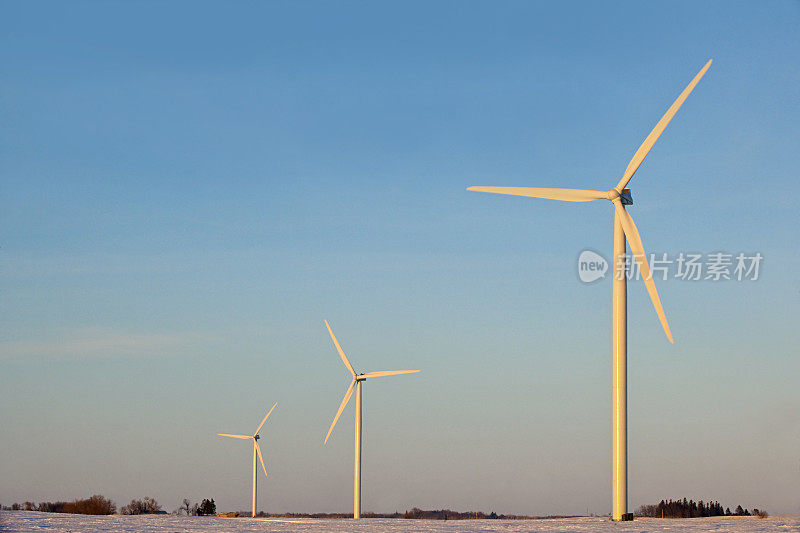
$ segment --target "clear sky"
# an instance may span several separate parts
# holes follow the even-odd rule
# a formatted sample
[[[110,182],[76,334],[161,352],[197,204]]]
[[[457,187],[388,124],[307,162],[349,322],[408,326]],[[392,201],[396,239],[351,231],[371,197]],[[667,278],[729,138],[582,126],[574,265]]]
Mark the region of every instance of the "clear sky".
[[[251,448],[215,434],[252,432],[273,401],[279,405],[261,435],[270,478],[260,478],[260,508],[272,511],[348,511],[352,501],[353,407],[346,410],[326,447],[321,443],[349,380],[323,325],[327,318],[358,371],[420,368],[422,373],[375,380],[364,385],[364,511],[391,511],[419,507],[535,514],[609,512],[611,456],[610,279],[585,286],[576,277],[576,257],[585,248],[611,254],[612,210],[607,202],[576,204],[466,192],[471,184],[611,189],[656,121],[710,57],[714,63],[631,181],[634,216],[649,252],[760,253],[764,256],[758,281],[656,281],[676,342],[667,343],[641,281],[629,284],[629,507],[677,496],[767,509],[773,514],[800,514],[800,425],[798,169],[800,165],[800,3],[725,3],[463,2],[2,3],[0,40],[0,503],[67,499],[101,493],[121,503],[150,494],[172,511],[182,499],[214,498],[222,510],[249,508]]]

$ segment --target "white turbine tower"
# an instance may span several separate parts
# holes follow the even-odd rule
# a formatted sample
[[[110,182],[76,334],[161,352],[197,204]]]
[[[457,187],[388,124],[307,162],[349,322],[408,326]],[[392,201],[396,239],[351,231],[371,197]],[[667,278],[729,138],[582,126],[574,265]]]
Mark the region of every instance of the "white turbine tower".
[[[632,520],[632,514],[627,513],[627,363],[626,359],[627,325],[627,289],[625,272],[616,272],[620,265],[625,265],[626,239],[637,261],[648,292],[667,337],[672,344],[673,339],[654,283],[652,279],[641,238],[635,224],[624,206],[633,204],[629,189],[625,188],[647,154],[682,104],[711,65],[710,59],[670,107],[635,153],[618,184],[608,191],[572,189],[515,187],[468,187],[469,190],[577,202],[605,199],[611,201],[614,207],[614,244],[613,259],[615,267],[612,294],[612,520]]]
[[[242,439],[253,439],[253,463],[252,486],[252,504],[251,511],[252,517],[256,517],[257,485],[257,457],[260,462],[265,475],[268,476],[264,463],[260,447],[258,441],[260,437],[259,432],[277,404],[277,401],[269,411],[262,421],[253,435],[217,434],[220,436]]]
[[[352,376],[352,380],[346,392],[324,440],[324,445],[332,432],[337,421],[348,402],[355,387],[356,395],[355,418],[355,441],[354,464],[354,519],[359,519],[361,512],[361,407],[361,385],[365,380],[370,378],[420,372],[417,370],[381,371],[364,374],[357,374],[348,360],[333,333],[327,321],[324,321],[337,350],[344,364]]]

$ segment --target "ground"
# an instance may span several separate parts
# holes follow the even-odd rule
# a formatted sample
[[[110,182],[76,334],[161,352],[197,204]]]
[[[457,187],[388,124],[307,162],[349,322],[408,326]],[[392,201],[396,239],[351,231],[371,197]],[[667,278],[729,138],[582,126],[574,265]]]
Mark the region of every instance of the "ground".
[[[143,516],[94,516],[18,511],[3,511],[0,515],[0,530],[4,532],[46,532],[50,533],[89,532],[129,533],[140,532],[170,533],[177,532],[186,533],[219,531],[246,532],[358,532],[373,533],[408,532],[431,533],[492,533],[552,532],[601,533],[717,532],[722,533],[779,532],[800,532],[800,518],[771,517],[766,519],[750,518],[659,519],[639,518],[632,522],[613,523],[601,518],[579,518],[548,520],[505,521],[501,520],[477,520],[455,521],[389,519],[363,519],[359,521],[350,520],[241,518],[187,517],[169,515]]]

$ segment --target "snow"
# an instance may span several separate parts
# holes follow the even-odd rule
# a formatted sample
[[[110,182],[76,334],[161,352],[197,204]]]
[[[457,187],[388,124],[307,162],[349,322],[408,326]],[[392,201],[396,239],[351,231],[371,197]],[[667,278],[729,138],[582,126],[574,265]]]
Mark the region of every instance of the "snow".
[[[800,518],[771,517],[766,519],[750,518],[659,519],[639,518],[632,522],[614,523],[602,518],[582,518],[508,521],[500,520],[475,520],[453,521],[389,519],[337,520],[309,519],[186,517],[169,515],[129,516],[94,516],[18,511],[3,511],[0,515],[0,530],[4,531],[65,533],[70,532],[102,532],[125,533],[131,532],[184,533],[219,531],[248,532],[371,532],[379,533],[402,532],[436,533],[440,532],[465,533],[497,533],[545,532],[584,533],[623,532],[627,533],[694,532],[746,533],[755,532],[800,532]]]

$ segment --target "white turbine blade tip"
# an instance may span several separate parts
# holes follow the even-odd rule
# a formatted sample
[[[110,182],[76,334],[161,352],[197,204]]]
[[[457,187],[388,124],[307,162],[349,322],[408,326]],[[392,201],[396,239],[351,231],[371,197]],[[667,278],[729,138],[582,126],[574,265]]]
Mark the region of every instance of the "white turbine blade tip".
[[[466,189],[472,191],[539,198],[575,202],[583,202],[607,198],[607,192],[603,191],[580,189],[546,188],[522,187],[473,186]]]
[[[420,370],[401,370],[397,371],[382,371],[367,373],[362,376],[366,379],[377,377],[382,377],[396,375],[414,373],[420,372]]]
[[[263,426],[266,421],[269,417],[277,405],[277,401],[270,409],[253,435],[253,436],[257,435]]]
[[[255,445],[258,457],[265,475],[266,476],[268,477],[268,475],[264,462],[261,450],[259,445],[257,441],[256,440]]]
[[[705,65],[685,88],[675,101],[661,118],[647,137],[637,150],[625,171],[622,178],[615,188],[619,193],[625,188],[657,140],[667,127],[669,123],[710,67],[712,60],[709,60]]]
[[[339,354],[342,360],[346,367],[355,378],[356,374],[334,334],[330,326],[325,319],[325,323],[330,335]]]
[[[333,430],[341,414],[349,401],[356,383],[355,378],[350,384],[337,411],[337,412],[326,435],[324,440],[323,445],[325,445]]]
[[[624,232],[626,239],[637,262],[648,293],[666,335],[670,343],[674,343],[669,325],[652,276],[640,234],[631,216],[624,208],[621,203],[617,200],[614,204]]]

